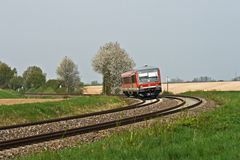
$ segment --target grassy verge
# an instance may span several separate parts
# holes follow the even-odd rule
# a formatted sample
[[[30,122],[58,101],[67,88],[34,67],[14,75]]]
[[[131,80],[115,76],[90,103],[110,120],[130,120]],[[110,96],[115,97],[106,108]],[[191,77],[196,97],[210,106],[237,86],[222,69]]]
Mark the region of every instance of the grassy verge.
[[[206,160],[213,159],[223,159],[221,160],[230,159],[240,159],[240,151],[239,153],[240,144],[240,92],[192,92],[186,94],[193,95],[215,100],[220,106],[220,107],[213,111],[205,113],[196,118],[192,117],[187,117],[181,118],[171,124],[164,125],[157,122],[149,128],[135,129],[137,130],[124,132],[94,143],[87,145],[83,145],[74,148],[61,150],[56,152],[45,152],[20,159],[23,160],[39,160],[48,159],[53,160],[66,159],[70,160],[87,159],[164,159],[190,159],[188,160],[196,159]]]
[[[118,97],[98,96],[93,96],[91,97],[77,97],[62,101],[58,102],[37,103],[29,104],[20,104],[16,105],[4,106],[5,105],[0,106],[0,125],[7,125],[26,122],[31,122],[46,119],[61,117],[65,116],[74,115],[90,112],[118,107],[125,104],[123,100]]]
[[[22,96],[16,92],[11,90],[4,90],[0,89],[0,99],[11,98],[21,98]]]

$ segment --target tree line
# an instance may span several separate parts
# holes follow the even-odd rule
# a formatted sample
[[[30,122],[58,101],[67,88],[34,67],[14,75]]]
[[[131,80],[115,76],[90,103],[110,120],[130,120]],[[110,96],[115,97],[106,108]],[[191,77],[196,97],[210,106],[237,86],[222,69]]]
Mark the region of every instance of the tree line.
[[[10,66],[3,62],[0,62],[0,88],[5,89],[11,89],[20,91],[24,92],[25,91],[29,91],[40,88],[41,87],[45,88],[50,87],[54,90],[57,91],[58,88],[63,88],[67,89],[63,92],[73,92],[74,88],[76,88],[80,83],[80,79],[78,75],[78,72],[76,68],[77,67],[73,62],[72,60],[67,57],[64,57],[64,58],[60,64],[57,68],[58,79],[51,79],[47,81],[46,79],[46,75],[40,67],[36,66],[30,66],[24,71],[22,75],[18,75],[17,73],[17,69],[15,68],[12,69]]]
[[[56,72],[58,77],[55,79],[46,80],[46,75],[43,71],[39,66],[30,66],[24,71],[22,75],[19,75],[16,68],[12,68],[5,63],[0,61],[0,88],[7,88],[23,92],[30,91],[35,89],[44,88],[51,88],[54,92],[69,93],[81,93],[83,84],[80,79],[80,77],[77,64],[72,60],[68,57],[64,57],[63,59],[57,67]],[[98,73],[102,74],[103,80],[103,94],[118,94],[120,91],[121,78],[121,74],[134,68],[135,64],[133,60],[125,50],[121,48],[119,42],[109,42],[100,48],[92,60],[92,66],[94,70]],[[96,80],[92,82],[97,84]]]
[[[183,79],[177,78],[172,78],[168,79],[168,82],[171,83],[183,83],[198,82],[222,82],[225,80],[215,80],[214,78],[207,76],[202,76],[198,77],[195,77],[193,80],[189,81],[184,81]],[[237,76],[232,79],[230,80],[233,81],[240,81],[240,76]]]

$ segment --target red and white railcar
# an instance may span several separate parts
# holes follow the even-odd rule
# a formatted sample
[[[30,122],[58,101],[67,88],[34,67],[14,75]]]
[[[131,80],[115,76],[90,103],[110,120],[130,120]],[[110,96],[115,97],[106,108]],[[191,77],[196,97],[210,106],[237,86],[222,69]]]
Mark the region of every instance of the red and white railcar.
[[[121,75],[122,79],[122,89],[123,93],[127,96],[140,96],[144,97],[151,96],[157,97],[161,92],[162,90],[161,86],[161,82],[160,69],[157,67],[143,66],[145,67],[140,68],[124,73]]]

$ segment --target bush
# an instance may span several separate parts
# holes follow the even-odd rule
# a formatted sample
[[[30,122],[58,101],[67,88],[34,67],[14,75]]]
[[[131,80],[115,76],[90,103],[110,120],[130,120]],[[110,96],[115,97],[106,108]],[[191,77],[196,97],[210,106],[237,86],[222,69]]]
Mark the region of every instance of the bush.
[[[47,81],[45,86],[47,87],[54,88],[52,89],[57,90],[60,86],[63,87],[64,87],[64,82],[60,80],[52,79],[51,79]]]
[[[19,89],[23,87],[23,78],[20,76],[16,76],[12,78],[9,82],[8,87],[11,89],[15,90]]]

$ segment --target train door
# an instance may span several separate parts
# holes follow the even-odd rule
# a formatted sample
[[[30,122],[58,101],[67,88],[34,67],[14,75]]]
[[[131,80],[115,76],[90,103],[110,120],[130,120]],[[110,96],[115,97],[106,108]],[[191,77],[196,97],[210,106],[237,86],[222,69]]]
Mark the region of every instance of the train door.
[[[137,94],[136,87],[136,76],[134,73],[131,77],[131,82],[132,80],[131,86],[133,95],[136,95]]]

